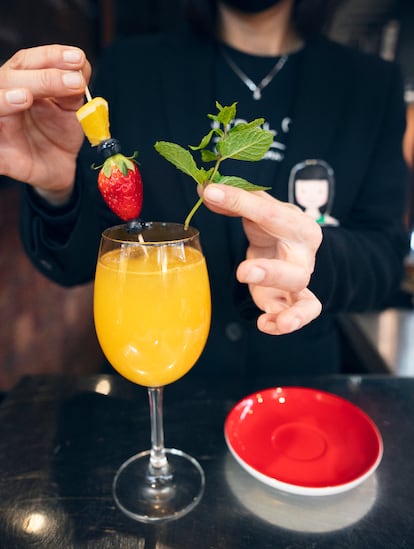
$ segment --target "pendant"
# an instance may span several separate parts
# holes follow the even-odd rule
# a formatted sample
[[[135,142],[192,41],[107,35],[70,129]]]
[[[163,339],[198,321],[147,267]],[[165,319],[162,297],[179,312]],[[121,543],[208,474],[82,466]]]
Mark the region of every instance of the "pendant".
[[[261,91],[257,86],[253,92],[253,98],[256,100],[260,100],[261,98]]]

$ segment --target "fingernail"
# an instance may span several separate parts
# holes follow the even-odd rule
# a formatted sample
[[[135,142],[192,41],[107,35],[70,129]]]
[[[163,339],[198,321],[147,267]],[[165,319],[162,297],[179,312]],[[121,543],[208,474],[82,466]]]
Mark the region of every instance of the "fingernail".
[[[83,86],[83,79],[82,75],[78,72],[69,72],[64,74],[63,73],[62,79],[65,86],[72,89],[77,89]]]
[[[297,317],[295,317],[292,321],[292,330],[298,330],[301,325],[301,319]]]
[[[224,192],[220,189],[214,187],[214,185],[210,185],[204,190],[204,194],[208,201],[214,203],[219,204],[223,202],[225,196]]]
[[[70,50],[65,50],[63,53],[63,59],[65,62],[72,63],[78,63],[80,62],[82,58],[82,54],[79,50],[73,49],[68,49]]]
[[[23,90],[8,90],[5,95],[7,102],[11,104],[19,105],[23,104],[27,102],[27,95],[25,91]]]
[[[265,272],[262,268],[258,267],[252,267],[249,272],[247,276],[247,280],[245,280],[249,283],[259,283],[263,281],[265,277]]]

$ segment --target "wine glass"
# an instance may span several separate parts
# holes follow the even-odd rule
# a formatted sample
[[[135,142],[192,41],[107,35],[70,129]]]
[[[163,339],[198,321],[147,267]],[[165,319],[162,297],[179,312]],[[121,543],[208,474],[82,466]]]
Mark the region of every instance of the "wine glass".
[[[152,222],[146,224],[140,233],[130,230],[126,224],[109,228],[102,233],[94,285],[94,314],[96,331],[102,350],[113,367],[128,380],[148,388],[151,429],[151,449],[140,452],[123,463],[117,472],[113,484],[113,493],[116,504],[129,517],[142,522],[152,522],[179,518],[195,507],[202,497],[205,482],[203,470],[195,459],[179,450],[164,447],[162,404],[163,387],[179,379],[191,369],[202,352],[209,332],[211,313],[210,288],[205,260],[201,250],[198,230],[173,223]]]

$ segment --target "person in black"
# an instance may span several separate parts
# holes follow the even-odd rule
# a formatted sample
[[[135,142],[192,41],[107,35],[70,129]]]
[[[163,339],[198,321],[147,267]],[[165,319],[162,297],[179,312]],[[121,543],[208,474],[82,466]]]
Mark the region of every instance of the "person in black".
[[[206,208],[199,209],[192,223],[199,229],[211,279],[213,315],[209,342],[194,371],[203,376],[231,376],[338,372],[340,365],[336,313],[385,308],[399,284],[408,243],[403,221],[406,174],[401,145],[406,120],[401,78],[396,65],[331,42],[319,33],[328,2],[317,2],[319,9],[309,0],[201,0],[191,2],[190,26],[171,33],[122,39],[104,52],[92,86],[93,95],[102,95],[110,102],[111,132],[122,143],[124,152],[138,151],[144,186],[143,220],[182,221],[197,198],[193,182],[158,155],[153,146],[157,140],[173,141],[184,146],[196,145],[209,128],[207,114],[215,111],[216,100],[224,105],[238,101],[238,118],[246,121],[262,115],[276,138],[263,160],[254,163],[230,162],[222,170],[272,188],[269,192],[250,193],[221,185],[208,185],[204,192]],[[44,274],[62,285],[82,284],[93,279],[100,233],[105,227],[119,223],[100,197],[91,163],[100,163],[95,150],[82,142],[83,135],[73,112],[81,105],[91,70],[82,51],[64,46],[47,46],[16,53],[0,70],[1,172],[26,183],[21,212],[21,236],[29,257]],[[334,175],[333,195],[329,197],[330,211],[337,224],[323,227],[288,199],[290,175],[305,161],[323,162]]]

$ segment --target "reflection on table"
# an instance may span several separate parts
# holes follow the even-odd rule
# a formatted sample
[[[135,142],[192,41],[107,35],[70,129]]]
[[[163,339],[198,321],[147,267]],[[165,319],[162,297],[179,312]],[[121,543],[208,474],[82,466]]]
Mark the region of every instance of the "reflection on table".
[[[149,446],[148,408],[145,390],[116,377],[98,376],[72,378],[40,376],[24,379],[0,406],[0,547],[9,548],[75,549],[92,548],[187,549],[228,549],[292,547],[299,548],[408,548],[414,539],[414,467],[414,378],[400,378],[389,376],[337,376],[324,378],[260,379],[246,385],[233,381],[200,385],[184,379],[165,390],[166,443],[190,453],[200,461],[206,474],[206,490],[200,504],[188,515],[179,520],[155,525],[137,523],[122,515],[113,502],[111,486],[116,469],[125,458]],[[381,432],[384,443],[384,456],[375,474],[353,490],[331,496],[303,496],[284,493],[264,485],[245,472],[231,456],[225,444],[223,432],[224,420],[236,401],[252,391],[274,386],[298,385],[318,388],[344,397],[364,410],[375,422]]]

